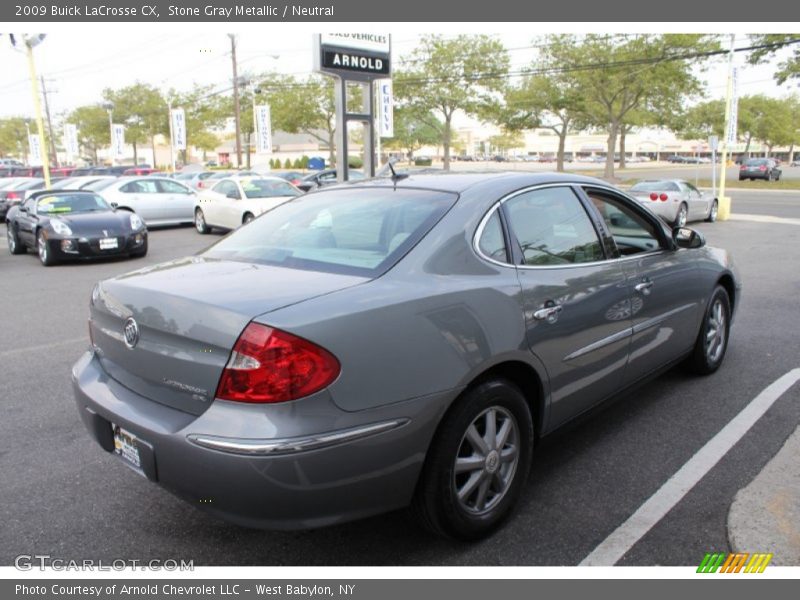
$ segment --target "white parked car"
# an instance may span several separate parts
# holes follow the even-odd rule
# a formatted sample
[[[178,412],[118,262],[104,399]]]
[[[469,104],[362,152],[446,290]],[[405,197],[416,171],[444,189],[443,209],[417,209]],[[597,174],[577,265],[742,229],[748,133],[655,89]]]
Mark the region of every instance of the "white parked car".
[[[198,233],[208,233],[212,228],[233,229],[251,220],[269,210],[302,194],[300,190],[282,178],[262,176],[252,177],[230,177],[220,180],[210,189],[199,194],[194,207],[194,222]]]
[[[106,182],[109,184],[118,178],[114,176],[88,175],[84,176],[74,176],[66,177],[52,184],[50,189],[59,190],[79,190],[86,189],[93,184],[100,182]]]
[[[108,181],[97,182],[84,188],[97,192],[108,202],[120,209],[135,212],[144,220],[147,226],[173,225],[193,222],[193,212],[197,197],[196,192],[184,184],[166,177],[146,176],[142,177],[121,177]]]

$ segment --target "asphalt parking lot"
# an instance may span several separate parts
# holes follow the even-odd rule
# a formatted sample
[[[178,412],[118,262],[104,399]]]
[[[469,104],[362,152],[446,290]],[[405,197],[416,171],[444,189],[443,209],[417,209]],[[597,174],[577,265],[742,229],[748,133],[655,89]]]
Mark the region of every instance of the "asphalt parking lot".
[[[713,377],[695,378],[675,369],[592,417],[552,437],[535,452],[532,474],[516,514],[500,532],[479,544],[452,543],[428,536],[398,513],[315,531],[280,533],[248,530],[221,522],[195,509],[126,468],[91,441],[77,415],[69,381],[70,367],[88,346],[87,321],[89,293],[96,281],[137,268],[197,252],[219,236],[200,236],[191,228],[152,230],[149,255],[144,259],[85,263],[43,268],[33,254],[11,257],[4,243],[0,249],[0,315],[0,354],[3,417],[0,421],[0,465],[3,475],[0,564],[9,565],[18,554],[45,554],[66,559],[185,559],[203,565],[577,565],[763,389],[791,369],[800,367],[800,344],[796,329],[800,318],[800,193],[732,192],[735,220],[692,225],[706,234],[709,244],[732,250],[742,273],[744,289],[725,364]],[[734,495],[757,475],[800,422],[800,385],[793,386],[690,492],[626,553],[619,565],[698,565],[705,552],[729,550],[727,516]]]

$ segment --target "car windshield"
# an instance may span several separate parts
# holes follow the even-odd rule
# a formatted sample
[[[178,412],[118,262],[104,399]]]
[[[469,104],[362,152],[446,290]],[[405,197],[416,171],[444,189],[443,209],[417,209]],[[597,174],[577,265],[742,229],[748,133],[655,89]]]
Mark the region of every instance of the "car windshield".
[[[286,181],[280,180],[252,179],[250,180],[243,180],[241,183],[244,193],[247,198],[264,198],[284,196],[296,196],[302,193]]]
[[[422,238],[456,201],[457,194],[434,191],[385,188],[358,189],[344,188],[299,197],[291,202],[281,205],[226,237],[203,253],[205,257],[282,266],[307,270],[371,276],[376,276],[390,268],[402,255]]]
[[[37,202],[37,210],[38,214],[62,214],[110,210],[109,206],[99,195],[88,193],[76,193],[74,194],[61,194],[41,197]]]
[[[641,191],[642,192],[665,191],[678,191],[678,187],[676,183],[668,181],[643,181],[637,183],[629,189],[633,192]]]

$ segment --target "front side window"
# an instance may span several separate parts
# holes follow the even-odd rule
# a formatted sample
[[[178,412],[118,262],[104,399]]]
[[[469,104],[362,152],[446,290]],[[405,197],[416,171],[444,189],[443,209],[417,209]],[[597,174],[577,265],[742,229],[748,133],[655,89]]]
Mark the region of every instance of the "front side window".
[[[579,199],[570,187],[553,187],[533,190],[513,197],[504,204],[510,227],[521,249],[525,265],[534,266],[563,265],[598,261],[604,259],[604,254],[596,231],[587,213]]]
[[[659,233],[656,225],[642,216],[621,199],[600,191],[587,188],[585,191],[608,228],[621,255],[629,255],[657,250],[661,247]]]
[[[203,255],[212,258],[250,262],[308,270],[374,276],[386,271],[423,237],[456,201],[457,195],[438,191],[379,188],[366,189],[336,189],[299,197],[268,212],[245,228],[239,229],[205,251]]]

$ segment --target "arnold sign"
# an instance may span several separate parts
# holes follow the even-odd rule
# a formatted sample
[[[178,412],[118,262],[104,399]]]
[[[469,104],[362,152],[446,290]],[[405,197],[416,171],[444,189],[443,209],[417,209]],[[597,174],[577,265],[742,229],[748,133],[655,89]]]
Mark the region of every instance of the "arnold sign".
[[[375,79],[388,78],[391,74],[391,43],[389,34],[365,33],[330,33],[314,35],[314,71],[345,77],[350,80],[371,81]]]

